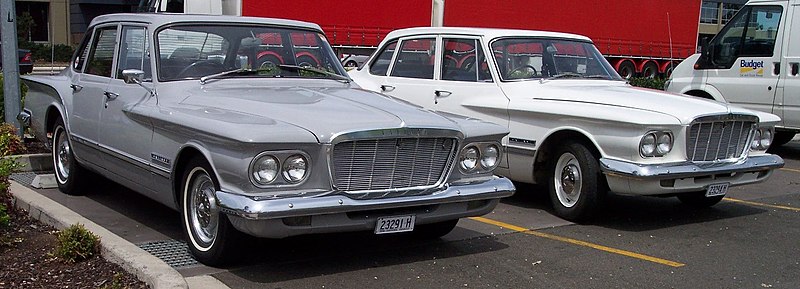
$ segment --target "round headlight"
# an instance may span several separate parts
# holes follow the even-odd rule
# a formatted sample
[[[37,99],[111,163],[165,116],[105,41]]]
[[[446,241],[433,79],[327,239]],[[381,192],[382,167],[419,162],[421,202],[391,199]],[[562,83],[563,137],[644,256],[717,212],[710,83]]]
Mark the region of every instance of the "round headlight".
[[[757,150],[760,148],[760,144],[762,137],[762,135],[761,130],[756,130],[751,145],[751,149],[756,150]]]
[[[672,146],[673,142],[670,134],[666,133],[662,133],[664,134],[659,135],[657,141],[657,145],[656,150],[657,154],[662,156],[665,155],[671,151]]]
[[[251,168],[251,175],[253,179],[257,184],[264,185],[268,184],[274,181],[279,172],[278,165],[278,160],[274,157],[270,155],[264,155],[255,160]]]
[[[297,183],[301,181],[306,177],[308,169],[308,163],[306,159],[301,155],[293,155],[286,159],[283,166],[283,175],[286,180],[291,183]]]
[[[460,164],[461,168],[465,171],[471,171],[476,168],[478,162],[479,152],[477,147],[471,146],[463,150],[460,159]]]
[[[483,151],[481,154],[481,166],[485,169],[490,170],[494,168],[498,164],[499,154],[499,150],[497,146],[493,145],[489,145],[483,149]]]
[[[656,139],[655,134],[651,133],[647,133],[642,139],[640,143],[640,152],[643,156],[648,157],[652,156],[655,151],[656,147]]]
[[[772,137],[772,133],[769,129],[765,129],[761,135],[761,140],[760,142],[762,149],[767,149],[771,145]]]

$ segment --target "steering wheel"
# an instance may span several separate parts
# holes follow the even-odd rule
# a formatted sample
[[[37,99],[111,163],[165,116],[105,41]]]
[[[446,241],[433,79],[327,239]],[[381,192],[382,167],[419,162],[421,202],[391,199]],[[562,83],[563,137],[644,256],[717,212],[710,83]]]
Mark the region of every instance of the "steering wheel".
[[[224,71],[224,66],[216,60],[200,60],[193,63],[184,68],[177,74],[176,78],[180,79],[183,78],[203,76],[215,73]]]
[[[518,67],[509,72],[509,77],[513,79],[517,79],[528,78],[538,74],[538,72],[533,66],[525,64]],[[529,73],[523,70],[529,70],[530,74],[527,74]],[[525,75],[519,75],[523,73],[525,73]]]

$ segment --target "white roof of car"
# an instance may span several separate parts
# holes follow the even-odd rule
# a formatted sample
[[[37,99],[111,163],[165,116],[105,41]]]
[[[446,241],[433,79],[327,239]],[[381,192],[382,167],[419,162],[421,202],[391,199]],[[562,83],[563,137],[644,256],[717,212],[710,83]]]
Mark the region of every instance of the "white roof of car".
[[[92,26],[103,23],[118,22],[124,22],[145,23],[157,26],[176,23],[201,23],[216,22],[229,24],[236,23],[243,23],[284,26],[293,27],[299,27],[316,30],[321,30],[320,26],[316,24],[307,22],[293,20],[270,18],[217,15],[184,14],[178,13],[121,13],[117,14],[110,14],[98,16],[92,20],[90,26]]]
[[[393,31],[386,36],[386,39],[416,35],[437,34],[468,35],[481,36],[488,39],[492,39],[500,37],[518,36],[529,37],[566,38],[587,41],[592,41],[588,37],[576,34],[556,32],[530,30],[508,29],[484,28],[458,27],[417,27],[411,28],[401,29]]]

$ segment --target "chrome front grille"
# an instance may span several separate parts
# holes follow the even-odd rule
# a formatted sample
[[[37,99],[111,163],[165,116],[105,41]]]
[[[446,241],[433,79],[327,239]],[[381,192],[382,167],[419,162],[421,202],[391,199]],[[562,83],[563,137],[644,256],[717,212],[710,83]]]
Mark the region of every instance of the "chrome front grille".
[[[349,192],[360,191],[375,191],[434,186],[440,182],[445,176],[455,155],[457,140],[453,138],[439,137],[412,137],[408,138],[398,138],[359,140],[341,142],[334,145],[332,156],[332,175],[336,189]],[[379,197],[388,197],[388,194],[383,194]]]
[[[757,120],[754,116],[734,115],[725,115],[700,118],[694,121],[687,133],[686,152],[689,160],[701,162],[734,159],[740,158],[747,151],[751,134],[755,127]]]

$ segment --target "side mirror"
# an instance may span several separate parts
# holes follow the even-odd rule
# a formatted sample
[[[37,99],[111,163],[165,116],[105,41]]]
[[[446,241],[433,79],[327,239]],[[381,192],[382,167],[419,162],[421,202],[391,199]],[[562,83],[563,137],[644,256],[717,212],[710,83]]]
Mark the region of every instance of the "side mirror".
[[[123,79],[126,84],[141,84],[145,73],[144,71],[136,69],[126,69],[122,71],[122,73]]]
[[[706,38],[702,38],[701,43],[700,56],[694,65],[694,69],[697,70],[703,69],[707,69],[712,67],[712,63],[711,61],[713,49],[709,45],[709,40]]]
[[[141,70],[135,69],[126,69],[122,71],[123,81],[127,84],[136,84],[147,90],[152,96],[157,96],[155,89],[149,88],[142,83],[142,80],[144,77],[145,72]]]

